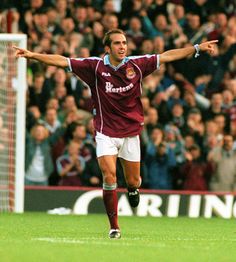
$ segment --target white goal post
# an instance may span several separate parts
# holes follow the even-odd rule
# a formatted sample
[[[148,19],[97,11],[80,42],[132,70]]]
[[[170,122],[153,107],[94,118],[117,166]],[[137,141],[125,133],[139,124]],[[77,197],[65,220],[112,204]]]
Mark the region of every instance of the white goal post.
[[[27,87],[26,76],[26,59],[16,59],[15,54],[15,50],[11,47],[15,45],[22,48],[26,48],[27,44],[27,36],[24,34],[0,34],[0,212],[13,212],[22,213],[24,210],[24,192],[25,142],[26,100],[26,91]]]

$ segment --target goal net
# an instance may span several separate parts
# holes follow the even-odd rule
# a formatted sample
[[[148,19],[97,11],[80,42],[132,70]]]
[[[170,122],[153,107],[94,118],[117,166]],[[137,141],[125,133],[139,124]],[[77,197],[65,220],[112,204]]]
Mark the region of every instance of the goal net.
[[[26,35],[22,34],[0,34],[0,212],[23,212],[24,208],[24,166],[25,144],[25,127],[26,83],[26,60],[22,58],[18,59],[15,58],[15,51],[12,47],[13,45],[26,48]]]

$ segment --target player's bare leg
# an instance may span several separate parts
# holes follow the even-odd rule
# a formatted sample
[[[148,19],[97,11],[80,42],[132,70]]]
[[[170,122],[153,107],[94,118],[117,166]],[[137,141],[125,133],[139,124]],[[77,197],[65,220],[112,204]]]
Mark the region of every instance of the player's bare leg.
[[[115,155],[105,155],[107,156],[102,156],[98,158],[98,162],[103,175],[103,199],[106,210],[109,219],[110,225],[110,229],[109,236],[110,238],[114,238],[116,239],[121,237],[118,222],[118,201],[116,189],[117,188],[116,171],[116,164],[117,156]]]
[[[137,207],[139,203],[139,192],[138,188],[141,186],[140,167],[140,162],[136,162],[130,161],[124,159],[120,159],[123,169],[126,182],[128,191],[128,196],[129,202],[132,207]]]

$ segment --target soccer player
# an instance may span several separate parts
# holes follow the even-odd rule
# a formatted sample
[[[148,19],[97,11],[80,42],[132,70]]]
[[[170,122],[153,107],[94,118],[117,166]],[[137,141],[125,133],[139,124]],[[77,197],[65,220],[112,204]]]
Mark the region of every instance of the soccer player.
[[[200,52],[214,52],[214,45],[218,40],[208,41],[197,45],[179,49],[175,49],[167,51],[161,54],[134,56],[127,57],[127,40],[123,30],[115,29],[106,33],[104,38],[105,54],[103,58],[96,57],[82,58],[68,58],[58,55],[42,54],[29,51],[21,48],[15,47],[17,57],[24,57],[28,59],[35,59],[46,64],[66,68],[82,79],[90,87],[94,104],[94,122],[96,133],[95,137],[97,145],[96,152],[99,165],[103,175],[103,199],[110,225],[109,237],[117,239],[121,237],[117,212],[118,200],[116,190],[117,186],[116,173],[116,162],[118,156],[122,165],[127,186],[129,203],[133,207],[137,207],[139,203],[139,188],[141,184],[140,169],[140,146],[139,135],[144,124],[144,119],[142,105],[140,99],[142,91],[141,85],[143,78],[159,68],[161,64],[181,59],[194,54],[198,56]]]

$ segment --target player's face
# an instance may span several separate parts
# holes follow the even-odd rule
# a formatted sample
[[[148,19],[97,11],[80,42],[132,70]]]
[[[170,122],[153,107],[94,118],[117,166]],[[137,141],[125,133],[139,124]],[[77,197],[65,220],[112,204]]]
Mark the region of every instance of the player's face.
[[[112,65],[116,66],[125,58],[127,51],[127,42],[126,37],[122,34],[116,33],[118,34],[112,34],[111,37],[111,45],[108,49],[108,53],[110,54],[110,61]]]

